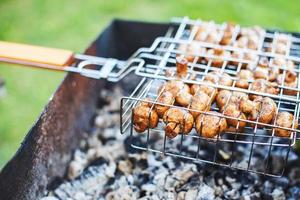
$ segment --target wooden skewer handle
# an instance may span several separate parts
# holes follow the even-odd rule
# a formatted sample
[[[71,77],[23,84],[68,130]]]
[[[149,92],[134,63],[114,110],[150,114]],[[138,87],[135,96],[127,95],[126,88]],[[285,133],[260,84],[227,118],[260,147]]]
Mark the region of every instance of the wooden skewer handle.
[[[14,60],[16,64],[25,63],[28,65],[38,66],[39,64],[52,66],[57,67],[61,67],[68,66],[72,62],[74,53],[72,51],[52,48],[36,46],[31,45],[6,42],[0,41],[0,61],[7,59],[10,63],[14,63]]]

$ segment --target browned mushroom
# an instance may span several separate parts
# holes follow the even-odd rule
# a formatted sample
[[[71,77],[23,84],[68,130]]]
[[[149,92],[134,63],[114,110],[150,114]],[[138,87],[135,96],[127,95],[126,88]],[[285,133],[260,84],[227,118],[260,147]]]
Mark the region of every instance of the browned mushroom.
[[[150,128],[154,128],[157,126],[158,122],[158,115],[156,111],[151,107],[149,103],[141,103],[133,109],[133,122],[134,128],[137,132],[141,133],[145,131],[146,129]]]
[[[242,69],[237,75],[238,79],[235,86],[240,88],[247,89],[248,89],[249,85],[249,81],[252,80],[253,80],[253,75],[252,71],[244,69]]]
[[[192,99],[190,109],[200,111],[205,111],[210,109],[210,103],[211,105],[210,98],[205,92],[204,92],[200,90],[195,94],[194,95]],[[196,118],[200,113],[195,111],[191,111],[191,114]]]
[[[193,126],[194,120],[193,116],[186,110],[178,108],[171,108],[164,114],[163,118],[163,122],[164,121],[166,125],[165,129],[165,133],[168,138],[173,138],[177,136],[179,134],[188,134],[191,130]]]
[[[195,123],[197,133],[202,136],[208,138],[212,138],[225,131],[227,127],[227,123],[224,117],[220,117],[215,115],[220,115],[219,113],[212,111],[211,111],[207,113],[209,114],[202,114],[197,117]]]
[[[277,108],[276,104],[272,99],[268,97],[263,97],[265,98],[257,98],[253,101],[246,99],[242,99],[240,103],[240,107],[243,112],[249,114],[248,119],[252,121],[256,121],[258,118],[258,122],[268,124],[271,122],[275,115]]]
[[[158,91],[158,93],[162,92],[162,90],[164,91],[168,91],[173,94],[174,97],[176,97],[176,96],[180,91],[184,91],[189,93],[190,91],[190,90],[189,86],[182,81],[180,80],[172,80],[168,81],[164,84],[162,85]]]
[[[164,91],[158,98],[157,101],[159,103],[161,103],[169,105],[173,105],[174,101],[175,100],[173,95],[172,93],[168,91]],[[155,104],[155,108],[159,117],[162,117],[164,114],[169,108],[169,106],[163,105]]]
[[[176,103],[177,103],[182,106],[185,107],[186,107],[191,104],[191,103],[193,96],[193,95],[189,93],[184,90],[183,90],[179,92],[176,97]]]
[[[240,111],[238,105],[234,104],[228,104],[224,109],[224,115],[230,117],[236,118],[237,119],[226,118],[227,124],[233,126],[235,128],[242,129],[246,126],[246,122],[242,121],[239,119],[246,120],[246,117],[244,113]]]
[[[197,84],[193,84],[191,87],[191,94],[195,94],[199,91],[201,91],[205,93],[211,98],[211,102],[213,102],[214,101],[216,96],[218,92],[218,91],[215,87],[202,84],[201,85]],[[208,83],[209,84],[214,85],[214,83],[210,81],[204,81],[204,83]]]
[[[246,97],[248,96],[245,93],[234,91],[233,92],[228,90],[220,90],[216,98],[216,102],[221,111],[223,111],[225,105],[228,104],[233,104],[238,105],[241,98]]]
[[[235,24],[231,23],[227,23],[226,28],[224,30],[223,36],[220,42],[221,45],[229,45],[232,39],[232,38],[234,31],[235,28]]]
[[[298,80],[297,75],[294,71],[288,70],[287,70],[284,78],[284,74],[280,74],[277,78],[277,82],[280,87],[283,83],[283,86],[292,88],[296,88],[294,90],[290,89],[284,89],[283,92],[284,94],[289,95],[297,95],[297,89],[296,89],[298,84]],[[284,83],[283,81],[284,79]]]
[[[204,79],[205,81],[209,81],[215,84],[217,84],[225,86],[232,86],[233,83],[232,78],[232,77],[226,73],[221,73],[217,71],[212,71],[214,72],[210,72],[205,75]]]
[[[262,93],[267,93],[271,94],[276,95],[279,93],[279,89],[277,83],[271,82],[269,82],[265,80],[261,79],[256,79],[251,85],[251,90],[254,91]],[[251,100],[253,100],[259,96],[251,93],[249,96]]]
[[[292,128],[297,129],[298,127],[298,123],[296,119],[294,121],[294,117],[291,113],[287,112],[279,112],[276,117],[276,123],[275,125],[286,128]],[[278,128],[275,128],[275,135],[282,137],[288,137],[290,136],[292,131],[282,129]]]
[[[207,56],[206,60],[208,63],[211,59],[211,61],[212,66],[218,67],[222,67],[223,63],[225,58],[229,58],[230,56],[230,52],[222,49],[210,49],[205,53],[210,56],[215,56],[215,58],[208,58]]]
[[[188,60],[183,56],[177,56],[176,59],[176,69],[178,77],[183,78],[184,76],[185,78],[188,72]]]

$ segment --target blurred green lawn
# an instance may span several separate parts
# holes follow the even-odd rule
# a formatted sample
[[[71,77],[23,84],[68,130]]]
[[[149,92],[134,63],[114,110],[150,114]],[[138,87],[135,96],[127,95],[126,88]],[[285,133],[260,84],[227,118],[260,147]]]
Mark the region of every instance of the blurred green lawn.
[[[162,22],[167,21],[173,16],[189,16],[193,18],[213,19],[219,22],[232,21],[245,25],[251,25],[258,24],[265,27],[294,31],[300,31],[300,1],[260,0],[243,0],[237,1],[227,0],[166,0],[162,1],[154,0],[139,1],[135,0],[102,0],[86,1],[74,0],[70,1],[54,0],[0,0],[0,40],[34,44],[69,49],[80,52],[94,39],[113,18],[120,18]],[[0,64],[0,75],[6,80],[7,93],[6,97],[0,99],[0,169],[11,158],[23,139],[25,135],[39,115],[65,74],[14,66],[5,64]]]

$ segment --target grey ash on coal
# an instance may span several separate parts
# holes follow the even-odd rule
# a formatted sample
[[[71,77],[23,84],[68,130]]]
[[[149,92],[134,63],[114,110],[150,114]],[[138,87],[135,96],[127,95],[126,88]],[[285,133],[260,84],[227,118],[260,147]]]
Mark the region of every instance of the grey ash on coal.
[[[210,165],[196,164],[192,162],[173,157],[139,151],[130,147],[130,143],[128,135],[121,135],[119,131],[119,103],[122,93],[120,89],[115,89],[113,92],[104,90],[101,93],[101,99],[108,104],[98,110],[95,120],[95,127],[81,143],[79,148],[74,152],[73,159],[70,163],[66,178],[56,187],[48,191],[43,200],[56,200],[60,199],[67,200],[122,199],[178,199],[242,199],[246,200],[261,199],[300,199],[300,160],[296,153],[292,154],[294,157],[288,175],[281,178],[271,178],[260,176],[256,174],[238,171]],[[220,151],[220,155],[226,159],[224,152]],[[139,142],[137,137],[135,142]],[[186,139],[186,143],[191,142]]]

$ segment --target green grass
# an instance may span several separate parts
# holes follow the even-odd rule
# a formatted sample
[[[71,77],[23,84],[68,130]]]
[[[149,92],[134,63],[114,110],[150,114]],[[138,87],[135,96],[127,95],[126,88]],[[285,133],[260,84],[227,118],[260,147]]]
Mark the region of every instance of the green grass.
[[[151,21],[167,21],[173,16],[189,16],[193,18],[201,18],[206,20],[213,19],[219,22],[232,21],[245,25],[251,25],[258,24],[265,27],[294,31],[300,31],[300,20],[299,15],[300,5],[298,1],[290,1],[270,0],[266,1],[254,0],[242,0],[238,1],[228,0],[184,0],[180,1],[168,0],[163,1],[153,0],[140,1],[136,0],[129,0],[125,1],[117,0],[103,1],[105,0],[85,1],[75,0],[71,1],[51,0],[33,0],[29,1],[19,0],[0,0],[0,40],[34,44],[69,49],[79,52],[83,50],[101,31],[113,18],[117,17],[121,18]],[[8,95],[0,100],[0,168],[9,160],[18,147],[29,129],[37,118],[63,77],[63,74],[55,72],[36,70],[4,64],[0,64],[0,75],[5,79]]]

